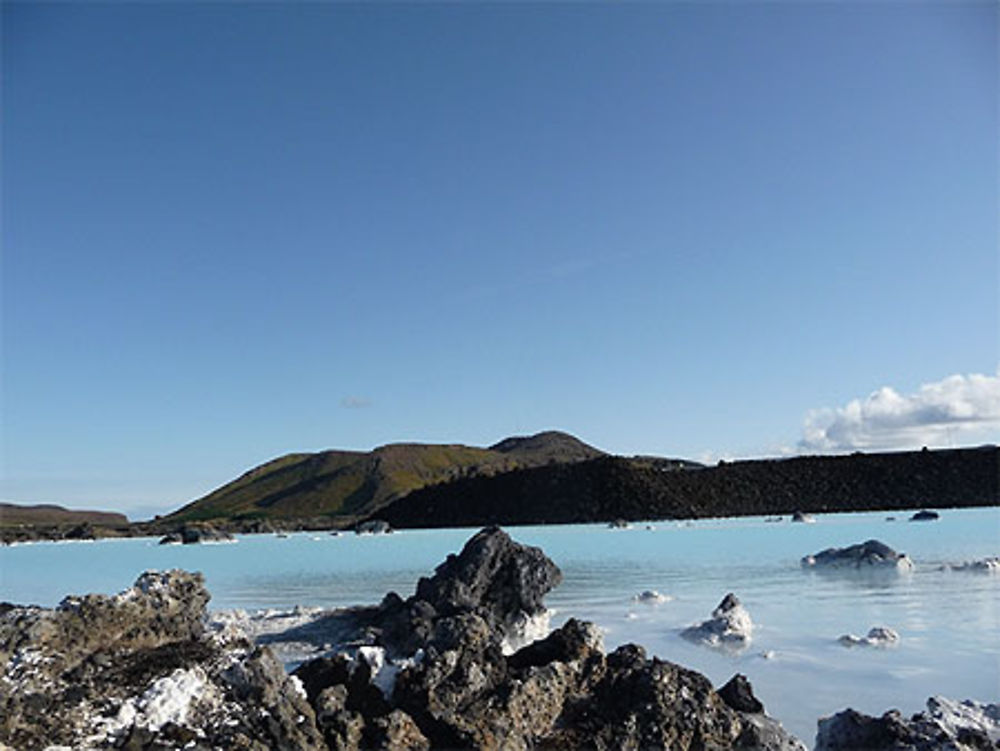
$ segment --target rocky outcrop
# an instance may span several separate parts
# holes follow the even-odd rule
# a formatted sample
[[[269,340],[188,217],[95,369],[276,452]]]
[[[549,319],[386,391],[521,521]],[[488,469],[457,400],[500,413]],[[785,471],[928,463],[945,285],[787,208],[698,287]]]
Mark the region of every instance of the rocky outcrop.
[[[728,593],[713,611],[710,619],[685,629],[681,632],[681,636],[688,640],[714,647],[723,647],[740,649],[748,645],[752,637],[753,624],[749,614],[734,593]]]
[[[59,745],[77,748],[177,748],[196,740],[204,747],[259,749],[316,749],[324,747],[312,721],[313,711],[269,651],[240,638],[224,638],[205,629],[205,608],[209,596],[199,575],[176,571],[142,574],[134,586],[115,596],[91,595],[67,598],[55,609],[9,606],[0,616],[0,744],[23,750]]]
[[[981,704],[971,701],[958,702],[940,697],[933,697],[927,701],[927,710],[906,719],[896,710],[890,710],[877,719],[849,708],[831,717],[819,720],[815,751],[939,751],[994,751],[1000,747],[1000,704]]]
[[[236,539],[228,532],[209,525],[184,525],[179,530],[169,533],[159,540],[159,544],[194,544],[210,542],[232,542]]]
[[[874,570],[905,572],[913,570],[913,561],[903,553],[897,552],[887,545],[877,540],[872,539],[865,542],[842,548],[829,548],[813,555],[807,555],[801,559],[802,566],[806,568]]]
[[[893,629],[886,627],[872,627],[865,637],[860,637],[853,634],[846,634],[839,637],[838,641],[841,645],[849,647],[862,646],[878,647],[883,648],[897,645],[900,639],[899,634]]]
[[[330,748],[385,747],[385,732],[394,731],[398,748],[528,749],[629,748],[714,749],[747,748],[789,751],[803,747],[763,713],[747,682],[741,688],[747,701],[734,707],[701,674],[646,655],[641,646],[627,645],[606,656],[598,627],[573,619],[545,637],[512,652],[507,648],[514,629],[544,612],[543,596],[562,579],[558,569],[540,550],[516,544],[502,531],[491,527],[476,534],[458,555],[449,556],[432,577],[420,580],[415,595],[405,600],[391,594],[372,612],[356,614],[360,640],[340,654],[307,662],[296,670]]]

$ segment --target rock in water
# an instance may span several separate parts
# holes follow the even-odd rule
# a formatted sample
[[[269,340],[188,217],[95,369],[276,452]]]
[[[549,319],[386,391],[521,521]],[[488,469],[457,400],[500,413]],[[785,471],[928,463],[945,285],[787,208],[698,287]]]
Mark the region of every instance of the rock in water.
[[[898,645],[900,639],[899,634],[893,629],[886,627],[873,627],[869,631],[866,637],[859,637],[852,634],[843,635],[838,638],[838,642],[847,647],[860,646],[886,647]]]
[[[383,520],[368,520],[358,524],[355,529],[355,533],[359,535],[368,534],[389,534],[393,531],[389,523]]]
[[[655,590],[645,590],[631,599],[635,602],[649,604],[655,604],[664,603],[672,600],[673,599],[670,595],[663,594]]]
[[[939,519],[940,515],[933,511],[924,510],[917,512],[910,517],[910,521],[931,521]]]
[[[468,541],[459,555],[451,555],[437,568],[433,577],[419,579],[415,598],[425,601],[440,615],[451,615],[463,612],[474,612],[483,617],[491,628],[504,631],[523,618],[537,615],[545,610],[542,602],[545,594],[562,581],[561,571],[540,549],[515,543],[506,533],[495,527],[482,530]]]
[[[711,618],[699,624],[684,629],[681,633],[682,637],[695,642],[703,643],[710,646],[721,647],[743,648],[751,642],[753,624],[749,614],[734,594],[728,593],[713,612]]]
[[[954,564],[946,564],[940,568],[944,570],[963,571],[969,572],[992,573],[1000,572],[1000,557],[988,557],[983,559]]]
[[[829,548],[813,555],[807,555],[801,559],[802,566],[808,568],[887,570],[888,571],[911,571],[914,563],[903,553],[898,553],[886,544],[874,539],[844,548]]]
[[[815,751],[899,751],[903,750],[924,751],[995,751],[1000,745],[1000,704],[981,704],[971,701],[958,702],[935,696],[927,701],[927,711],[913,715],[908,721],[897,710],[890,710],[878,719],[849,709],[819,720]]]

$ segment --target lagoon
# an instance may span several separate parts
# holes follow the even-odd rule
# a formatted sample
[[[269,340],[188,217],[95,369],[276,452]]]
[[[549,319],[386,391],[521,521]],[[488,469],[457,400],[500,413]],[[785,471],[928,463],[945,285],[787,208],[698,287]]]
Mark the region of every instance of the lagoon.
[[[808,744],[814,739],[816,719],[849,706],[876,716],[893,706],[908,714],[920,711],[929,695],[994,702],[1000,698],[1000,574],[941,569],[949,564],[1000,555],[1000,507],[940,511],[938,522],[908,522],[905,513],[888,522],[884,512],[817,516],[815,524],[772,522],[756,517],[679,522],[636,523],[627,529],[610,529],[603,525],[507,527],[514,540],[541,547],[562,569],[565,581],[546,598],[556,626],[571,616],[594,621],[604,629],[607,648],[636,641],[652,654],[701,671],[719,686],[736,672],[746,673],[769,712]],[[163,546],[148,538],[20,545],[0,549],[0,600],[54,606],[65,594],[120,591],[146,569],[182,568],[203,571],[213,597],[211,609],[285,609],[296,605],[332,607],[377,603],[388,590],[411,595],[419,576],[426,575],[450,552],[457,552],[475,529],[405,530],[391,535],[300,533],[281,538],[271,535],[241,536],[236,544]],[[828,547],[851,545],[874,537],[909,555],[916,564],[913,573],[889,576],[803,570],[798,559]],[[728,591],[737,594],[756,623],[752,643],[742,652],[719,652],[683,640],[679,630],[706,618]],[[887,626],[900,633],[899,645],[885,649],[841,646],[836,638],[847,633],[863,635],[873,626]],[[673,598],[659,603],[635,602],[633,597],[644,590],[655,590]]]

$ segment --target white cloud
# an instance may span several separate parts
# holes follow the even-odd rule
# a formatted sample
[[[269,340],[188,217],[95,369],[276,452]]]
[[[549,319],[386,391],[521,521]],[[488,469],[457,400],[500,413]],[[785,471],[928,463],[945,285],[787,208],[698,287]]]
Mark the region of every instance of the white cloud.
[[[806,416],[799,448],[807,451],[884,450],[914,448],[925,446],[945,447],[971,444],[986,441],[995,442],[1000,432],[1000,375],[971,374],[966,376],[953,375],[936,382],[922,385],[914,394],[902,395],[889,386],[883,386],[863,400],[855,399],[841,407],[812,410]]]

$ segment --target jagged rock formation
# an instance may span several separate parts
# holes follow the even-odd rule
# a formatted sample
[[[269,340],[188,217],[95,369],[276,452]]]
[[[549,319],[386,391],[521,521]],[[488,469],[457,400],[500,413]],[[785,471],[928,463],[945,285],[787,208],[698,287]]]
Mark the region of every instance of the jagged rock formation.
[[[1000,704],[982,704],[972,701],[958,702],[941,697],[932,697],[927,702],[927,710],[906,719],[897,710],[892,710],[877,718],[849,709],[819,720],[815,751],[951,751],[995,751],[1000,748]]]
[[[518,545],[499,529],[486,529],[474,536],[460,553],[439,566],[433,578],[420,580],[415,595],[404,601],[390,593],[376,611],[360,619],[367,642],[353,653],[318,659],[302,665],[295,673],[302,681],[326,741],[331,748],[385,747],[386,728],[396,728],[405,740],[396,740],[401,748],[553,749],[616,748],[724,749],[749,748],[789,751],[803,747],[763,713],[745,680],[740,699],[733,690],[729,704],[701,674],[646,655],[641,647],[629,644],[605,656],[597,627],[573,619],[546,637],[512,652],[505,648],[518,628],[543,611],[542,596],[562,578],[556,566],[539,550]]]
[[[875,539],[843,548],[829,548],[813,555],[807,555],[800,560],[804,568],[874,570],[893,571],[911,571],[914,567],[911,559],[903,553],[898,552],[882,542]]]
[[[113,597],[98,595],[66,598],[55,610],[5,605],[0,616],[0,744],[23,750],[59,745],[77,748],[170,748],[196,741],[200,747],[302,749],[324,748],[312,721],[312,710],[270,652],[243,639],[205,632],[205,607],[209,598],[199,574],[174,571],[143,574],[133,587]]]

